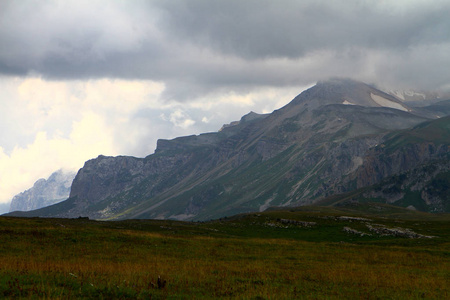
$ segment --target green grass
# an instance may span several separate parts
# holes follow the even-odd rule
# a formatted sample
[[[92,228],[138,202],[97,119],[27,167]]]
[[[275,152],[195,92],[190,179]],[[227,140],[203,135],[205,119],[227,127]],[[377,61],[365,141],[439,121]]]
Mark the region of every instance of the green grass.
[[[100,222],[83,219],[0,218],[0,298],[40,298],[63,299],[76,298],[99,299],[181,299],[204,298],[273,299],[423,299],[442,299],[450,297],[450,215],[433,215],[403,210],[384,205],[368,203],[364,214],[357,212],[364,207],[348,208],[334,208],[306,207],[289,210],[275,210],[263,213],[245,214],[208,222],[186,222],[147,220],[133,220]],[[436,237],[416,239],[377,235],[369,230],[367,224],[382,224],[389,228],[407,228],[417,233]],[[344,226],[372,235],[362,236],[345,232]],[[363,217],[371,221],[341,217]],[[158,285],[159,275],[166,285]]]
[[[388,134],[388,140],[382,145],[387,149],[386,153],[391,153],[400,148],[408,145],[412,145],[416,143],[422,143],[427,141],[432,142],[437,145],[440,144],[448,144],[450,141],[450,117],[447,116],[439,119],[421,123],[412,129],[400,131],[395,132]]]

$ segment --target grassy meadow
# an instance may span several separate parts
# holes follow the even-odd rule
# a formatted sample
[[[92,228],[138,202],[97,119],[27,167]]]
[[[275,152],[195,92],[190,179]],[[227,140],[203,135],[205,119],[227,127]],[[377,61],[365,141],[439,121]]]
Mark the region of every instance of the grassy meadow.
[[[362,214],[355,210],[310,207],[287,211],[274,211],[243,215],[206,222],[186,222],[147,220],[134,220],[102,222],[84,219],[53,219],[0,217],[0,298],[32,298],[62,299],[81,298],[104,299],[177,299],[208,298],[275,299],[450,299],[450,216],[418,213],[377,205],[373,213]]]

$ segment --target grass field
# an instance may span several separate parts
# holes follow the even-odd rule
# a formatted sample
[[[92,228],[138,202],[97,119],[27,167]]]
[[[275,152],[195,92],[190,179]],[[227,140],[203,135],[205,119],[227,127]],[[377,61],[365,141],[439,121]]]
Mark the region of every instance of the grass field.
[[[23,298],[162,299],[221,298],[258,299],[450,299],[450,216],[410,212],[377,204],[372,206],[372,213],[360,213],[356,210],[309,207],[290,211],[271,211],[263,213],[242,215],[224,219],[200,223],[148,220],[132,220],[112,222],[100,222],[84,219],[0,218],[0,298]]]

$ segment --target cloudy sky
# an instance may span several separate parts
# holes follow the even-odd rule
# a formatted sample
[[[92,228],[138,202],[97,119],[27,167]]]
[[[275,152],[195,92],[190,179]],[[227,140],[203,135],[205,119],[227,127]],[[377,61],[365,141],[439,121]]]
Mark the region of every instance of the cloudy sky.
[[[450,91],[450,1],[426,1],[344,0],[340,1],[300,0],[295,1],[233,0],[215,1],[211,0],[95,1],[0,0],[0,203],[6,204],[16,194],[30,187],[38,178],[46,177],[59,168],[78,170],[86,160],[101,155],[132,155],[142,157],[153,153],[158,139],[218,130],[222,124],[236,120],[250,111],[269,112],[284,105],[299,93],[319,80],[337,76],[354,78],[388,88],[440,90]]]

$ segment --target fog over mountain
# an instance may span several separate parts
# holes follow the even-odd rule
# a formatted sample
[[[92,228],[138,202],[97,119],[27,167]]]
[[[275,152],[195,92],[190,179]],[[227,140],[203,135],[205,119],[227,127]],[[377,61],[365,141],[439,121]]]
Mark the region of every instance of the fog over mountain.
[[[155,151],[157,138],[167,138],[218,130],[223,124],[239,118],[250,111],[268,113],[285,105],[301,91],[322,80],[337,76],[359,80],[375,85],[386,92],[395,89],[444,93],[449,91],[450,5],[449,1],[359,1],[355,0],[335,1],[214,1],[105,1],[5,0],[0,2],[0,189],[0,203],[6,203],[15,195],[30,187],[38,178],[47,178],[55,170],[61,168],[78,170],[86,160],[102,155],[132,155],[142,157]]]

